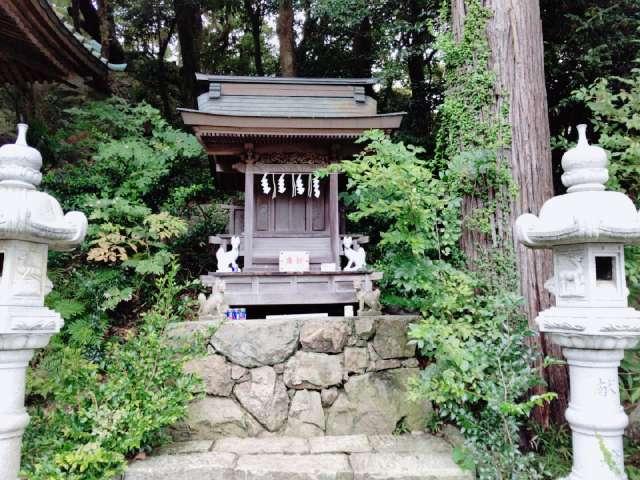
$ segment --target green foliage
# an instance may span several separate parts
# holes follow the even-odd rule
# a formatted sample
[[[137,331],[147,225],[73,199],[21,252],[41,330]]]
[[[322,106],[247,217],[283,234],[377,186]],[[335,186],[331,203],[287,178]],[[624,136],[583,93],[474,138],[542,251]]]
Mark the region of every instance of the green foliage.
[[[23,473],[29,480],[110,480],[124,469],[127,456],[150,448],[163,440],[163,429],[185,416],[187,404],[199,389],[199,380],[183,372],[182,367],[188,356],[199,352],[193,345],[176,346],[166,341],[164,334],[167,324],[178,319],[176,315],[178,308],[176,301],[183,288],[175,282],[177,267],[175,263],[165,276],[158,278],[154,307],[144,314],[138,329],[124,337],[112,337],[104,340],[101,346],[104,356],[95,360],[87,359],[79,345],[57,341],[39,358],[38,367],[30,376],[28,382],[29,410],[32,420],[24,439],[26,454]]]
[[[411,384],[413,397],[427,398],[436,406],[437,418],[431,419],[433,426],[445,421],[458,424],[466,438],[466,444],[455,453],[461,464],[473,467],[481,479],[509,478],[530,479],[541,478],[536,457],[531,453],[524,453],[519,449],[520,433],[532,409],[555,398],[553,394],[531,395],[529,390],[541,382],[534,366],[535,355],[528,343],[530,335],[520,311],[520,298],[514,294],[515,279],[506,275],[493,276],[465,271],[457,244],[460,233],[460,207],[458,183],[451,183],[452,176],[435,177],[430,169],[431,163],[420,160],[421,149],[394,142],[380,132],[369,132],[360,140],[367,142],[364,152],[351,161],[342,162],[330,169],[344,171],[349,178],[344,199],[355,211],[349,216],[353,221],[374,222],[380,229],[380,255],[375,267],[386,273],[382,282],[384,302],[392,307],[421,312],[423,320],[411,328],[410,335],[429,364]]]
[[[572,129],[577,123],[582,123],[590,115],[588,106],[572,93],[577,89],[587,87],[599,78],[628,77],[634,65],[634,59],[638,57],[640,44],[638,37],[640,26],[640,3],[635,0],[619,0],[615,2],[603,2],[599,0],[576,0],[570,1],[542,0],[540,4],[543,30],[546,82],[549,107],[551,135],[572,142],[576,136]],[[560,148],[555,152],[558,160],[564,148]]]
[[[466,438],[464,444],[454,454],[460,465],[473,470],[480,479],[544,479],[544,472],[535,453],[521,449],[521,431],[526,428],[531,410],[556,398],[553,393],[531,395],[531,389],[541,384],[527,324],[521,312],[512,242],[508,222],[511,201],[516,191],[504,153],[510,142],[507,101],[501,96],[496,108],[494,94],[495,75],[489,68],[489,51],[485,28],[489,13],[479,0],[465,1],[466,12],[464,32],[459,42],[448,30],[439,35],[438,45],[444,55],[447,89],[445,99],[438,112],[440,125],[434,159],[421,161],[422,150],[399,143],[395,144],[378,132],[369,133],[363,140],[368,142],[364,153],[352,161],[333,168],[346,172],[350,179],[345,201],[357,209],[350,217],[353,221],[372,222],[380,229],[380,252],[376,267],[384,271],[383,299],[388,305],[422,313],[422,321],[411,328],[410,335],[429,364],[411,384],[413,397],[427,398],[434,404],[436,417],[429,421],[435,428],[444,421],[457,424]],[[462,228],[490,236],[493,247],[480,253],[472,272],[465,270],[463,255],[458,246]],[[461,219],[461,200],[463,196],[474,198],[477,207]]]
[[[383,252],[378,267],[384,271],[383,289],[385,302],[414,310],[419,308],[418,298],[431,297],[429,290],[447,264],[440,260],[454,257],[459,233],[459,201],[449,196],[445,182],[433,176],[426,163],[416,156],[424,151],[419,148],[393,142],[380,131],[371,131],[361,138],[359,142],[368,142],[363,152],[352,161],[344,161],[332,168],[348,175],[347,190],[343,196],[344,201],[355,210],[350,215],[351,221],[375,222],[380,232],[379,249]]]
[[[509,148],[511,140],[511,129],[508,121],[509,111],[508,100],[502,92],[495,93],[496,76],[489,66],[490,52],[485,30],[491,12],[477,0],[465,1],[466,12],[463,33],[458,40],[450,29],[442,32],[437,39],[437,45],[444,55],[446,92],[438,114],[438,129],[435,156],[436,167],[449,174],[451,185],[458,189],[460,195],[473,197],[476,208],[465,213],[462,227],[491,237],[495,248],[504,250],[512,248],[510,236],[502,233],[510,231],[509,216],[504,214],[510,210],[510,204],[516,190],[504,152]]]
[[[583,102],[591,112],[593,129],[599,137],[598,143],[610,153],[610,179],[607,186],[611,189],[624,192],[632,198],[637,206],[640,200],[640,69],[634,68],[628,78],[615,77],[598,79],[590,86],[574,92],[575,101]],[[637,405],[640,400],[640,353],[636,350],[626,351],[620,370],[620,392],[622,401],[629,406]],[[640,248],[636,246],[628,246],[625,250],[625,263],[627,282],[630,293],[630,301],[636,308],[640,303]],[[640,478],[639,461],[636,454],[629,459],[628,474],[630,478]],[[637,450],[638,445],[629,445],[631,451]],[[603,451],[606,460],[612,454]]]
[[[459,426],[466,439],[464,449],[458,452],[463,464],[473,464],[479,479],[509,478],[543,478],[538,471],[538,463],[533,454],[520,452],[520,433],[532,409],[555,398],[555,394],[530,395],[530,389],[540,384],[538,372],[533,366],[537,356],[528,345],[530,333],[519,313],[520,299],[511,293],[492,288],[474,275],[456,271],[455,281],[446,283],[432,295],[441,297],[434,309],[426,299],[422,312],[424,320],[412,328],[410,334],[420,350],[431,362],[412,383],[414,396],[427,398],[437,406],[437,414],[441,420],[453,422]]]
[[[165,428],[185,416],[187,404],[198,389],[196,379],[181,372],[184,361],[199,352],[192,345],[170,345],[164,336],[166,324],[193,316],[195,282],[181,283],[177,280],[179,251],[174,243],[187,237],[187,224],[191,221],[191,204],[210,197],[212,190],[207,169],[202,167],[202,150],[194,137],[170,127],[156,110],[144,104],[132,106],[117,98],[69,110],[69,119],[55,135],[54,166],[45,177],[45,186],[64,202],[65,207],[86,210],[90,221],[87,240],[78,252],[51,255],[49,275],[56,287],[46,300],[49,306],[61,312],[66,326],[34,360],[28,384],[28,407],[32,420],[25,436],[25,477],[35,480],[69,479],[86,480],[110,480],[125,467],[128,458],[163,441]],[[178,194],[169,194],[173,186],[178,187]]]
[[[173,179],[182,177],[177,172],[202,160],[202,149],[194,136],[170,127],[156,109],[144,103],[132,106],[116,96],[104,101],[91,102],[79,108],[68,109],[71,121],[56,133],[55,139],[58,146],[57,156],[71,161],[49,172],[45,178],[45,185],[63,199],[65,208],[82,208],[91,195],[104,199],[121,198],[135,203],[146,202],[156,207],[154,200],[165,195],[168,187],[175,185]]]
[[[569,474],[572,466],[572,455],[571,432],[566,424],[559,426],[552,425],[544,426],[532,422],[530,427],[533,434],[531,442],[536,451],[545,453],[540,457],[541,471],[545,472],[549,478],[563,478]]]

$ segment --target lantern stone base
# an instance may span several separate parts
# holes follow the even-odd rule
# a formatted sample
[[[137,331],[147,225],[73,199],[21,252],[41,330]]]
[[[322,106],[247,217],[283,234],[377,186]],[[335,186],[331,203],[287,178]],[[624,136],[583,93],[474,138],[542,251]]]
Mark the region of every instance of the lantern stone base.
[[[26,372],[29,362],[33,356],[35,349],[45,347],[55,331],[33,333],[22,332],[12,333],[0,333],[0,384],[2,388],[2,395],[0,395],[0,479],[13,480],[17,479],[20,467],[20,456],[23,433],[29,422],[29,417],[25,410],[24,403]],[[62,322],[56,313],[47,317]],[[6,317],[0,315],[0,322],[4,322]],[[54,313],[44,308],[38,310]],[[30,310],[37,310],[32,306]]]
[[[618,367],[624,355],[624,349],[602,350],[564,348],[563,353],[569,364],[571,395],[570,403],[565,415],[572,431],[573,453],[573,468],[566,480],[585,480],[589,479],[608,480],[623,480],[627,478],[624,472],[623,437],[624,430],[628,423],[628,419],[620,403],[618,384]]]
[[[0,354],[0,383],[3,387],[3,392],[0,398],[0,478],[10,480],[17,479],[20,467],[20,455],[22,435],[29,422],[29,417],[26,412],[23,404],[24,400],[26,371],[29,362],[35,350],[2,350]]]

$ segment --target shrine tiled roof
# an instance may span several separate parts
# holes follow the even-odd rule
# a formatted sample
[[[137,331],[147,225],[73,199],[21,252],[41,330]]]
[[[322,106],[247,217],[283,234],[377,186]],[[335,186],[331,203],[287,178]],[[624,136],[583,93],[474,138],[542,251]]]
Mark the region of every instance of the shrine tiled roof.
[[[404,112],[378,114],[376,100],[366,94],[367,88],[376,83],[376,79],[306,78],[284,77],[247,77],[206,75],[198,74],[198,81],[208,83],[207,91],[198,97],[198,109],[180,109],[185,124],[193,127],[199,138],[207,137],[211,142],[215,138],[259,138],[270,137],[356,138],[369,129],[380,129],[390,131],[399,128]]]
[[[308,118],[368,117],[377,115],[376,101],[365,94],[365,86],[376,83],[376,79],[331,79],[272,77],[235,77],[198,75],[198,79],[209,83],[209,90],[198,97],[198,112],[228,116]]]

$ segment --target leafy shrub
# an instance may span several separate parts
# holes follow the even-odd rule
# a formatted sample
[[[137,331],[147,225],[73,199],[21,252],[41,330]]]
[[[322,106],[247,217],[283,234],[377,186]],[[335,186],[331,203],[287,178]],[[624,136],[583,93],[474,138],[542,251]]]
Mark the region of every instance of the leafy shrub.
[[[380,247],[384,249],[375,266],[386,273],[382,282],[384,303],[422,313],[422,321],[412,327],[410,335],[429,364],[411,383],[411,396],[425,398],[434,403],[437,414],[429,423],[435,428],[444,421],[452,422],[460,427],[466,438],[464,446],[456,450],[456,459],[461,465],[475,470],[481,479],[515,478],[522,479],[542,478],[536,456],[520,450],[520,435],[533,408],[553,398],[553,394],[531,395],[528,391],[541,380],[533,365],[535,354],[528,346],[529,331],[520,309],[521,298],[512,292],[516,291],[515,275],[492,275],[466,271],[458,244],[460,233],[460,202],[455,175],[435,176],[428,167],[434,163],[420,160],[421,149],[394,142],[380,132],[369,132],[359,141],[367,142],[364,152],[352,161],[346,161],[330,168],[345,172],[349,178],[345,200],[355,211],[349,216],[355,221],[374,221],[380,228]],[[496,264],[488,264],[486,270],[496,269]]]
[[[45,301],[65,318],[64,330],[53,338],[49,347],[34,358],[28,385],[27,405],[32,418],[24,438],[24,475],[30,479],[110,480],[123,469],[128,458],[164,440],[164,429],[185,415],[186,407],[196,390],[197,379],[182,373],[183,362],[198,351],[190,346],[169,345],[163,337],[167,323],[193,316],[195,282],[181,283],[177,276],[186,274],[178,269],[179,251],[174,244],[188,235],[190,202],[211,201],[212,188],[207,168],[202,168],[202,150],[195,137],[169,126],[155,109],[145,104],[129,105],[120,99],[114,98],[69,110],[68,120],[48,141],[53,157],[46,162],[55,166],[45,174],[44,187],[58,197],[65,208],[84,210],[91,221],[86,241],[77,252],[51,254],[49,273],[55,288]]]
[[[154,307],[144,314],[136,332],[130,332],[126,338],[112,337],[104,340],[102,357],[95,360],[87,359],[82,349],[72,343],[68,344],[58,339],[39,359],[38,368],[30,375],[28,383],[29,410],[32,420],[24,439],[24,475],[31,480],[110,480],[125,469],[127,455],[145,450],[163,440],[163,429],[185,416],[188,403],[198,391],[199,380],[183,372],[182,368],[189,355],[198,353],[196,347],[174,345],[165,339],[165,330],[168,323],[176,320],[176,301],[182,289],[175,281],[177,266],[175,263],[166,276],[160,277],[157,283],[158,293],[154,299]]]

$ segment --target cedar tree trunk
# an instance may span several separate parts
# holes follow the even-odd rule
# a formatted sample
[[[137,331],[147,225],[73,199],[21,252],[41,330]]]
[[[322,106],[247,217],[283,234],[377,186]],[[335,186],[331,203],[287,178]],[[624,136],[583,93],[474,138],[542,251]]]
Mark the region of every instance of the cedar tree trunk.
[[[250,24],[253,43],[254,57],[254,62],[257,75],[262,76],[265,74],[262,60],[261,30],[263,17],[262,16],[262,6],[260,1],[244,0],[244,6],[245,12]]]
[[[482,252],[498,246],[512,244],[519,270],[520,290],[525,302],[524,309],[531,327],[535,328],[534,320],[539,311],[551,306],[550,294],[543,287],[544,283],[552,274],[551,252],[531,250],[516,242],[511,229],[520,213],[538,213],[544,201],[553,196],[552,170],[547,98],[545,84],[542,28],[538,1],[504,0],[483,0],[483,5],[493,13],[487,24],[487,35],[491,54],[490,65],[496,75],[494,115],[507,104],[512,135],[511,147],[502,153],[502,158],[509,163],[513,179],[519,190],[509,212],[497,212],[491,236],[465,229],[461,242],[471,266],[479,259]],[[533,414],[544,426],[550,419],[559,423],[563,422],[568,399],[568,379],[565,367],[557,366],[546,369],[543,373],[549,389],[560,396],[549,408],[539,409]],[[452,0],[452,27],[458,39],[463,32],[465,13],[465,0]],[[545,339],[538,339],[538,343],[543,355],[561,358],[561,350]],[[468,197],[463,200],[463,218],[482,205],[480,199]],[[508,225],[507,231],[496,231],[500,225]]]
[[[176,27],[179,40],[182,63],[181,73],[182,81],[182,93],[185,104],[192,108],[197,108],[197,97],[198,93],[197,82],[195,76],[200,70],[200,60],[202,40],[202,31],[203,27],[199,0],[174,0],[174,6],[176,17]]]
[[[292,77],[296,76],[295,53],[294,15],[293,0],[279,0],[279,4],[277,24],[277,33],[279,41],[279,59],[281,76]]]

